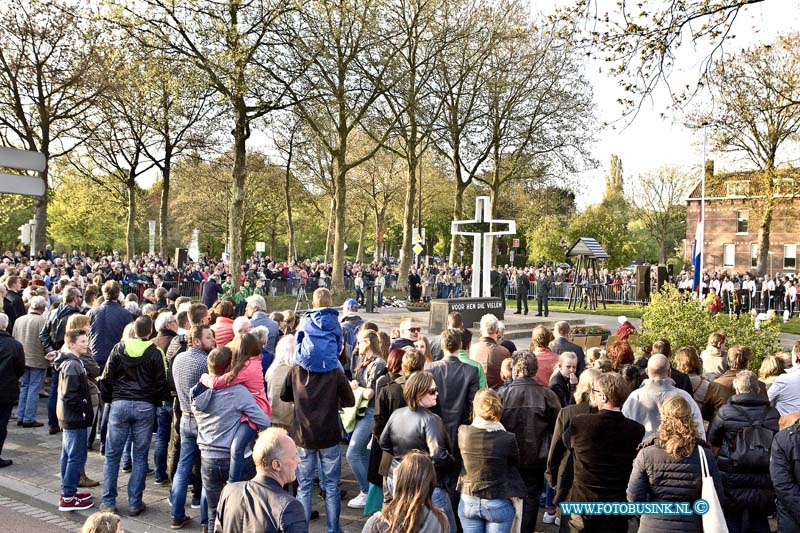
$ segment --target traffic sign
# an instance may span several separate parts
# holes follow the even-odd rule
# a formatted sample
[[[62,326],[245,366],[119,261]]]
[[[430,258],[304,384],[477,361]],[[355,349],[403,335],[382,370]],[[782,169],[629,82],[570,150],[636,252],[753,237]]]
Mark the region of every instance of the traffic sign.
[[[44,171],[46,167],[46,159],[44,154],[37,152],[0,147],[0,167],[4,167],[22,170],[26,170],[40,172]]]
[[[412,248],[415,254],[418,255],[423,251],[423,247],[418,243],[416,243]]]
[[[516,238],[512,240],[512,247],[514,248],[518,248],[520,244],[520,240]]]
[[[8,193],[25,195],[30,196],[43,196],[46,190],[45,183],[41,177],[15,174],[0,173],[0,193]]]

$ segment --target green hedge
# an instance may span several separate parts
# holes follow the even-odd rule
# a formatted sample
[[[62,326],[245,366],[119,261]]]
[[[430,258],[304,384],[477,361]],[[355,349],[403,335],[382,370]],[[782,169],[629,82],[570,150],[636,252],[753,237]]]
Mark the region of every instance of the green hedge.
[[[651,302],[644,310],[642,316],[642,343],[649,343],[661,338],[668,339],[674,352],[685,346],[693,346],[700,352],[706,347],[709,334],[713,332],[721,332],[726,335],[726,346],[743,345],[749,347],[754,354],[749,368],[757,373],[764,357],[775,354],[779,349],[779,337],[780,327],[779,318],[761,324],[761,329],[757,330],[750,315],[744,314],[738,317],[720,313],[712,317],[701,303],[695,300],[684,300],[683,295],[672,286],[665,285],[660,293],[653,294]]]

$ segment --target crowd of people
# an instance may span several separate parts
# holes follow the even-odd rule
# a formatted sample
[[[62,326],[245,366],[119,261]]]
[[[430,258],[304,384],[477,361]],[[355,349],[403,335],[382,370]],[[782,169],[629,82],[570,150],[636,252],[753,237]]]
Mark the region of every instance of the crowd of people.
[[[488,313],[474,334],[454,311],[441,335],[426,337],[412,317],[405,317],[389,332],[360,317],[358,300],[347,300],[340,313],[326,287],[312,291],[312,309],[300,318],[291,311],[269,313],[264,294],[249,294],[238,317],[235,298],[224,293],[200,303],[167,291],[154,301],[138,302],[123,293],[123,283],[104,273],[104,260],[89,267],[76,255],[65,278],[46,280],[22,263],[5,262],[0,281],[4,313],[0,314],[0,455],[15,403],[17,425],[25,429],[45,426],[36,417],[40,392],[50,371],[48,432],[62,438],[59,511],[101,508],[86,527],[118,527],[118,471],[129,472],[126,512],[132,517],[147,512],[143,497],[149,475],[157,485],[170,484],[170,528],[179,529],[196,519],[206,531],[307,531],[310,521],[321,518],[311,505],[316,480],[325,502],[325,531],[339,533],[342,502],[369,515],[365,532],[534,531],[541,506],[544,524],[556,524],[564,531],[625,531],[630,516],[564,512],[563,502],[694,502],[704,495],[704,470],[722,507],[728,531],[769,531],[767,516],[777,513],[779,531],[800,530],[800,435],[800,347],[764,358],[758,377],[749,370],[752,355],[748,346],[725,346],[724,332],[712,334],[706,347],[673,347],[664,339],[645,347],[630,344],[631,323],[622,324],[615,343],[585,351],[571,340],[568,322],[533,328],[530,345],[519,348],[503,335],[503,323]],[[701,531],[705,522],[699,514],[641,515],[641,531]],[[84,469],[90,449],[104,455],[103,480],[91,480]],[[348,499],[339,484],[344,460],[354,474],[359,492]],[[548,283],[547,271],[534,273],[534,283]],[[200,516],[190,518],[187,502]],[[99,498],[86,489],[98,486]],[[0,469],[13,463],[0,458]]]

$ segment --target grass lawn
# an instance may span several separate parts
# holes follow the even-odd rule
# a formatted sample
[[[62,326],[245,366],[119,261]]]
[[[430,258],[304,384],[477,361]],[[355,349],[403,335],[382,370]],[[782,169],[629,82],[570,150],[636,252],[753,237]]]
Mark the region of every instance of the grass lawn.
[[[572,310],[567,308],[567,301],[563,300],[549,300],[549,307],[550,311],[570,313],[589,314],[593,314],[603,316],[619,316],[623,315],[630,318],[641,318],[643,307],[630,304],[615,304],[607,303],[604,310],[601,304],[597,310],[591,310],[578,308],[577,310]],[[509,309],[516,306],[516,300],[509,300],[507,302],[507,308]],[[533,305],[534,309],[536,305],[535,300],[529,300],[529,306]]]

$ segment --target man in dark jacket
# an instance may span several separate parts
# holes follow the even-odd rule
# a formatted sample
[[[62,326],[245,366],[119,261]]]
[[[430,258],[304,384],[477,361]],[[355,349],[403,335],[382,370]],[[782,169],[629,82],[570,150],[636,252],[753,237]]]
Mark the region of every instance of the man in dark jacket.
[[[576,374],[579,376],[585,367],[585,355],[582,347],[570,341],[571,327],[568,321],[558,321],[554,326],[553,332],[554,336],[554,340],[549,343],[550,350],[559,355],[564,352],[572,352],[576,354],[578,363]]]
[[[100,367],[104,368],[107,360],[112,349],[121,339],[125,326],[133,320],[134,316],[119,303],[120,287],[116,281],[111,280],[104,283],[102,289],[104,301],[100,306],[92,309],[88,314],[90,321],[89,344],[91,353]],[[103,408],[100,424],[101,452],[105,452],[105,443],[108,429],[110,405],[105,404]]]
[[[131,432],[133,441],[133,468],[128,485],[129,515],[137,516],[146,509],[142,499],[147,469],[147,460],[156,408],[170,397],[166,376],[166,363],[164,353],[149,340],[152,330],[152,320],[145,314],[134,321],[134,338],[118,343],[112,350],[99,383],[103,401],[110,404],[107,445],[104,469],[103,507],[116,510],[117,482],[120,462],[125,442]]]
[[[778,531],[783,532],[796,533],[800,532],[800,419],[792,425],[779,432],[773,440],[771,450],[770,473],[776,496]]]
[[[741,429],[757,424],[777,434],[778,428],[779,412],[759,393],[759,382],[756,376],[748,370],[743,370],[736,375],[733,381],[735,393],[719,411],[709,427],[708,440],[711,445],[720,448],[717,460],[721,473],[725,494],[723,507],[730,533],[743,531],[754,532],[769,532],[767,517],[774,508],[774,491],[770,476],[768,456],[762,466],[750,468],[744,468],[736,464],[733,455],[736,449],[735,445]]]
[[[293,434],[301,461],[297,478],[299,483],[297,495],[305,510],[306,520],[310,522],[312,489],[317,465],[325,473],[326,530],[330,533],[340,532],[339,519],[341,507],[339,483],[341,472],[341,462],[339,408],[352,407],[355,403],[353,392],[343,370],[339,369],[324,373],[310,372],[299,366],[294,366],[284,382],[280,397],[283,402],[294,402]]]
[[[167,482],[167,456],[173,413],[173,406],[170,400],[156,410],[157,428],[154,445],[155,483],[160,485]],[[156,317],[155,326],[158,335],[152,340],[153,344],[160,348],[165,354],[170,343],[177,334],[178,328],[178,323],[172,312],[162,312]]]
[[[552,282],[550,276],[546,273],[544,269],[538,269],[536,277],[537,312],[537,316],[542,316],[542,313],[546,318],[549,314],[549,293],[552,287]]]
[[[0,312],[0,455],[7,435],[7,425],[10,418],[14,403],[18,400],[19,392],[19,380],[25,372],[25,356],[23,346],[7,332],[8,316]],[[13,461],[6,459],[0,459],[0,468],[10,466]]]
[[[299,462],[296,445],[284,429],[272,427],[260,433],[253,452],[253,459],[256,465],[257,475],[252,480],[228,484],[223,490],[218,504],[216,517],[217,531],[224,533],[249,533],[255,531],[267,533],[308,533],[308,526],[302,504],[282,488],[296,479],[296,472]]]
[[[212,276],[203,284],[201,302],[205,305],[210,308],[214,305],[224,291],[221,286],[217,281],[216,276]]]
[[[594,400],[598,410],[598,414],[583,414],[575,417],[563,437],[564,444],[574,458],[574,474],[572,486],[565,501],[576,502],[627,502],[626,492],[634,459],[645,432],[644,427],[637,422],[627,419],[620,411],[628,392],[628,386],[622,377],[615,373],[605,373],[596,378],[593,385]],[[590,516],[565,513],[561,521],[561,531],[627,531],[628,516]]]
[[[21,281],[20,277],[13,275],[7,278],[6,283],[7,291],[3,300],[3,309],[9,320],[7,330],[10,334],[13,330],[13,326],[16,319],[25,315],[26,311],[20,291],[22,290]]]
[[[527,315],[529,311],[528,306],[528,295],[530,288],[530,281],[527,273],[522,269],[518,269],[515,276],[516,282],[517,308],[515,314],[521,314],[522,308],[524,303],[524,313]]]
[[[91,494],[84,492],[78,492],[78,484],[87,459],[88,428],[93,424],[93,413],[87,373],[79,358],[88,351],[88,342],[86,333],[81,330],[71,330],[67,336],[67,351],[60,352],[54,363],[54,368],[60,374],[59,381],[57,407],[58,422],[62,430],[61,479],[61,496],[59,504],[59,511],[70,511],[92,508]]]
[[[443,359],[430,364],[427,370],[432,374],[438,389],[438,402],[441,407],[441,416],[454,450],[457,449],[458,435],[459,425],[471,423],[472,403],[479,388],[478,369],[474,366],[462,362],[458,357],[458,353],[461,348],[461,336],[458,330],[445,330],[441,335],[441,343],[445,355]]]
[[[534,377],[538,371],[538,363],[535,355],[528,350],[516,351],[512,360],[512,382],[498,391],[503,403],[503,413],[501,422],[506,430],[515,434],[520,452],[519,470],[527,489],[523,502],[522,531],[533,531],[537,520],[539,504],[539,496],[542,492],[543,476],[546,466],[549,447],[560,405],[555,393],[535,381]]]

